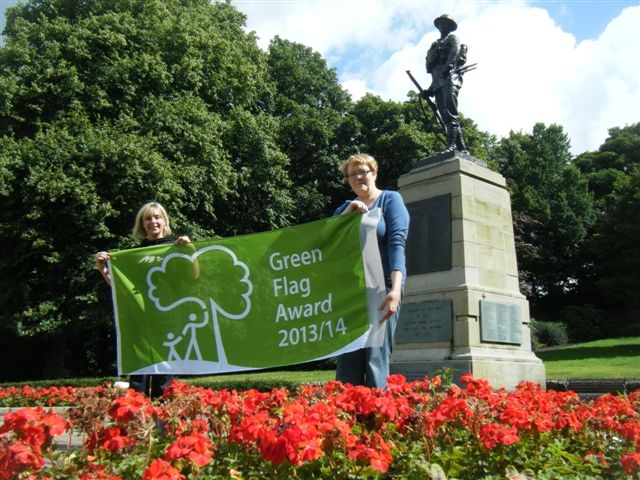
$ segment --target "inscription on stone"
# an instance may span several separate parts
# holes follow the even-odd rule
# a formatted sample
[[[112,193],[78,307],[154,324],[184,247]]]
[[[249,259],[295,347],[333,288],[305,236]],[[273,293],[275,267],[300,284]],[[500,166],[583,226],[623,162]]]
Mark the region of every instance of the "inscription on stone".
[[[481,338],[481,342],[491,342],[521,345],[522,341],[522,331],[521,312],[520,305],[514,304],[506,304],[481,300],[480,303],[480,316]]]
[[[438,301],[429,301],[418,303],[406,303],[402,305],[395,333],[395,340],[397,344],[410,343],[435,342],[448,342],[452,340],[452,326],[453,320],[451,300],[440,300]]]
[[[406,204],[411,220],[411,225],[406,245],[407,271],[408,275],[451,270],[451,194],[446,194]]]

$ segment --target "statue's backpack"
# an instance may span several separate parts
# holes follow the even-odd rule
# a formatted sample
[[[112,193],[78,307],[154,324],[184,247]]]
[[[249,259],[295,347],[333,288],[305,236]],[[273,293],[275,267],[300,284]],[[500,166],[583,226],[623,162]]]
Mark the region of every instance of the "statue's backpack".
[[[467,54],[468,48],[466,44],[461,44],[459,50],[457,57],[456,56],[455,66],[459,68],[466,64],[467,60]]]

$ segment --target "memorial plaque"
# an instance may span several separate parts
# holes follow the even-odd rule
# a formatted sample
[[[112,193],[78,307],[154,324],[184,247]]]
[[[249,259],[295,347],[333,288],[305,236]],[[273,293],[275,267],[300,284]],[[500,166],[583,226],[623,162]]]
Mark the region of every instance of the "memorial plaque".
[[[521,345],[522,341],[522,331],[521,310],[520,305],[514,304],[506,304],[480,300],[480,315],[481,337],[481,342],[489,342]]]
[[[452,261],[451,244],[451,194],[443,195],[406,204],[411,220],[411,224],[407,240],[406,249],[407,275],[450,270]]]
[[[450,342],[452,339],[452,325],[453,321],[452,304],[452,300],[441,300],[437,301],[429,301],[418,303],[408,303],[401,306],[399,318],[394,337],[397,344],[410,343],[435,342]]]

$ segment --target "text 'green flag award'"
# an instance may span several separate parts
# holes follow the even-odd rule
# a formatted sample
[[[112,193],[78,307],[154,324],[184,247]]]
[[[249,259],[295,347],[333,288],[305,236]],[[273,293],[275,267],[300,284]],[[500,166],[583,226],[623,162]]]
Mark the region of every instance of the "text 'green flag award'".
[[[366,215],[347,214],[280,230],[225,239],[197,242],[186,245],[159,245],[113,253],[109,262],[117,333],[118,374],[203,374],[266,368],[313,361],[368,346],[381,345],[384,330],[380,328],[378,307],[386,294],[375,230],[381,213],[378,208]]]

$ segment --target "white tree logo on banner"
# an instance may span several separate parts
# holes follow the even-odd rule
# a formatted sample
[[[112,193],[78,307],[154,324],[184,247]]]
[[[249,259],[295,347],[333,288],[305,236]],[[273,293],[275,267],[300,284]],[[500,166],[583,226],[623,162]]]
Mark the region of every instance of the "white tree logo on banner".
[[[212,320],[219,365],[223,367],[229,366],[221,336],[218,315],[231,320],[243,320],[251,311],[251,301],[250,296],[253,291],[253,285],[249,278],[249,267],[238,259],[234,252],[224,246],[212,245],[198,250],[192,254],[174,253],[166,256],[161,265],[150,269],[147,275],[148,297],[160,311],[166,312],[186,303],[193,303],[199,307],[196,312],[190,313],[179,335],[174,332],[166,332],[167,341],[162,344],[168,348],[167,361],[192,360],[203,361],[196,334],[198,329],[205,327],[209,324],[209,316]],[[190,285],[186,284],[187,293],[175,299],[176,292],[163,286],[171,284],[165,278],[171,275],[171,266],[182,267],[186,265],[200,276],[215,277],[215,272],[199,272],[200,263],[207,265],[231,264],[232,268],[219,269],[226,272],[222,283],[229,287],[234,280],[239,283],[233,288],[225,289],[225,301],[223,306],[221,292],[217,291],[214,286],[217,282],[194,282]],[[188,342],[184,358],[180,358],[176,346],[184,342]],[[229,298],[229,290],[239,290],[239,297]],[[235,271],[236,275],[229,275],[228,271]]]

